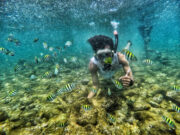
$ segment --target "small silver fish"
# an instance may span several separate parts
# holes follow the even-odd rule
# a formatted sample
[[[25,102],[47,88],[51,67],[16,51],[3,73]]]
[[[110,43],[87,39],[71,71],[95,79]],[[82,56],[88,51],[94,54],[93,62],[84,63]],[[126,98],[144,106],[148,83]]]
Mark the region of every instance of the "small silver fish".
[[[111,95],[111,91],[109,87],[108,89],[108,95],[110,96]]]

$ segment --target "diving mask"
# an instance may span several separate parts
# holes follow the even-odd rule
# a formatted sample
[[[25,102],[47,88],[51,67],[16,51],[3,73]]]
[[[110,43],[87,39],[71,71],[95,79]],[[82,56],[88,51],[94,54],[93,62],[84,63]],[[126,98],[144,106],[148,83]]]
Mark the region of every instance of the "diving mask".
[[[112,50],[111,50],[107,48],[106,49],[98,50],[98,52],[96,54],[97,58],[107,64],[111,64],[112,62],[113,53]]]
[[[103,66],[103,70],[110,70],[111,68],[111,66],[113,59],[114,54],[113,51],[107,48],[106,49],[98,50],[98,52],[96,54],[96,58],[101,61],[104,67]]]

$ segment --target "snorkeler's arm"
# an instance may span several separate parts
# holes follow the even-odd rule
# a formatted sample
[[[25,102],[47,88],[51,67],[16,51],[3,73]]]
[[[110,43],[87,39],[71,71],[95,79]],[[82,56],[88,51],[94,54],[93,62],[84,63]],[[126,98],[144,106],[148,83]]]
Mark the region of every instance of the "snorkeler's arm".
[[[129,86],[133,85],[134,79],[133,80],[133,75],[131,69],[129,65],[129,62],[126,60],[125,55],[124,55],[120,53],[118,53],[119,63],[123,65],[124,73],[125,71],[125,76],[121,77],[120,78],[120,79],[124,79],[128,81],[129,82]]]
[[[99,81],[97,72],[98,68],[97,67],[94,63],[90,61],[89,66],[89,70],[91,74],[92,78],[93,86],[94,84],[95,89],[98,89],[99,87]]]
[[[93,97],[97,91],[99,87],[99,83],[97,71],[98,70],[96,65],[94,64],[90,61],[89,66],[89,70],[91,74],[92,78],[93,85],[93,89],[96,91],[90,91],[87,98],[89,99]]]

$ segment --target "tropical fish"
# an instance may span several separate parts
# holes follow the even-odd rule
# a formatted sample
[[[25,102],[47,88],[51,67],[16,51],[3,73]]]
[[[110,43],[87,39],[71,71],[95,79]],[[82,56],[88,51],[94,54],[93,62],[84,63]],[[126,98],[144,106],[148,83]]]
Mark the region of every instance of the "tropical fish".
[[[0,48],[0,52],[5,52],[7,50],[5,48],[1,47]]]
[[[0,47],[0,52],[6,54],[7,54],[7,49],[6,49],[2,47]]]
[[[68,126],[67,125],[67,123],[65,122],[60,122],[62,123],[58,123],[58,126],[63,128],[64,127]]]
[[[64,44],[64,48],[69,47],[73,44],[72,43],[71,41],[66,41],[65,46]]]
[[[17,64],[14,68],[15,73],[16,72],[20,70],[21,68],[21,66]]]
[[[112,80],[112,81],[116,88],[121,89],[123,88],[123,86],[121,82],[117,80]]]
[[[114,116],[108,113],[107,114],[107,119],[110,123],[114,123],[116,120]]]
[[[47,97],[47,101],[52,101],[56,98],[56,94],[52,94]]]
[[[64,89],[62,88],[57,91],[57,95],[62,95],[60,94],[64,93]]]
[[[0,52],[6,54],[4,55],[14,56],[14,52],[8,50],[8,49],[1,47],[0,48]]]
[[[82,108],[86,111],[90,110],[91,109],[93,108],[89,105],[82,105]]]
[[[38,41],[39,39],[40,38],[35,38],[33,41],[34,43]]]
[[[10,43],[11,42],[16,43],[16,45],[19,45],[20,41],[19,40],[14,38],[13,35],[14,34],[10,34],[7,39]]]
[[[175,105],[174,104],[172,108],[174,108],[172,109],[178,112],[179,114],[180,112],[180,107],[179,107]]]
[[[169,120],[171,119],[165,116],[162,116],[162,119],[172,128],[176,128],[176,127],[173,121]]]
[[[71,61],[75,63],[77,60],[77,58],[76,57],[72,57],[71,60]]]
[[[67,59],[65,58],[63,59],[64,63],[67,63]]]
[[[50,55],[48,54],[44,56],[44,60],[47,61],[50,59]]]
[[[37,57],[36,55],[34,59],[36,64],[40,63],[39,62]]]
[[[8,96],[15,96],[17,92],[16,90],[11,90],[8,92]]]
[[[13,56],[14,56],[14,52],[12,52],[8,50],[8,54],[7,52],[6,55]]]
[[[56,69],[55,67],[54,74],[57,75],[59,71],[57,67]]]
[[[133,53],[126,49],[124,49],[120,52],[124,53],[125,53],[125,54],[130,60],[137,61],[137,58]]]
[[[14,41],[13,42],[17,44],[15,45],[19,45],[20,41],[18,39],[14,39]]]
[[[75,84],[73,82],[72,84],[68,84],[66,85],[62,88],[57,91],[57,95],[60,95],[65,92],[70,92],[75,88]]]
[[[45,72],[43,76],[42,77],[42,78],[47,77],[45,78],[49,78],[53,75],[51,73],[47,71],[48,72]]]
[[[48,49],[48,44],[45,42],[43,42],[43,47],[46,49]]]
[[[75,88],[75,84],[73,83],[69,84],[68,84],[63,87],[63,91],[66,92],[70,92]]]
[[[142,62],[144,63],[152,65],[153,63],[150,59],[146,59]]]
[[[108,89],[108,95],[110,96],[111,95],[111,91],[109,87]]]
[[[59,69],[61,67],[59,66],[61,65],[57,64],[56,63],[55,68]]]
[[[173,90],[174,90],[178,92],[180,91],[180,87],[175,85],[173,86]]]
[[[49,51],[53,51],[55,49],[53,47],[49,47]]]
[[[56,64],[54,72],[54,73],[56,76],[59,72],[59,68],[60,68],[59,64]]]
[[[56,75],[60,72],[59,71],[56,67],[54,70],[54,74]]]

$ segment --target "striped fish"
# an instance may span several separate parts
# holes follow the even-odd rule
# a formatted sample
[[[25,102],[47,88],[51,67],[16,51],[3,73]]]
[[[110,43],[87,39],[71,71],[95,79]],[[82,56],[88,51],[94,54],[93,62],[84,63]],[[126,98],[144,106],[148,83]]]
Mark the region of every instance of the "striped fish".
[[[112,81],[116,88],[121,89],[123,88],[123,86],[121,82],[117,80],[112,80]]]
[[[62,88],[57,91],[57,95],[62,95],[60,94],[64,93],[64,89]]]
[[[70,92],[75,88],[75,84],[73,82],[72,84],[68,84],[64,86],[66,87],[63,87],[63,91],[66,92]]]
[[[57,125],[62,128],[67,126],[67,123],[66,122],[62,122]]]
[[[174,90],[178,92],[180,92],[180,87],[175,85],[173,86],[173,90]]]
[[[56,97],[56,95],[54,94],[52,94],[47,97],[47,101],[53,101]]]
[[[148,59],[145,59],[143,62],[147,64],[153,65],[151,64],[153,64],[152,60]]]
[[[107,114],[107,119],[110,123],[114,123],[116,120],[114,116],[108,113]]]
[[[52,75],[51,73],[47,71],[47,72],[44,73],[44,77],[50,78]]]
[[[8,93],[9,96],[15,96],[17,92],[16,90],[10,90]]]
[[[179,107],[175,105],[174,104],[172,108],[174,108],[172,109],[178,112],[179,114],[180,112],[180,107]]]
[[[21,69],[20,65],[17,64],[14,68],[15,73],[16,72],[20,70]]]
[[[123,49],[121,52],[125,54],[130,60],[137,61],[137,58],[133,53],[126,49]]]
[[[89,105],[82,105],[82,108],[86,111],[90,110],[92,107]]]
[[[162,119],[172,128],[176,128],[176,127],[173,121],[169,120],[171,119],[165,116],[162,116]]]

